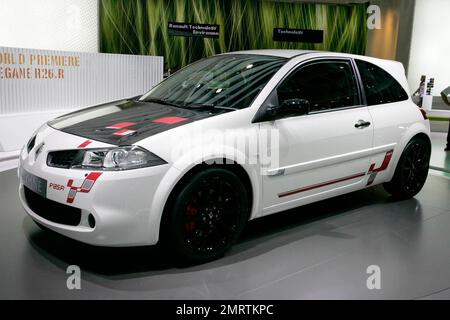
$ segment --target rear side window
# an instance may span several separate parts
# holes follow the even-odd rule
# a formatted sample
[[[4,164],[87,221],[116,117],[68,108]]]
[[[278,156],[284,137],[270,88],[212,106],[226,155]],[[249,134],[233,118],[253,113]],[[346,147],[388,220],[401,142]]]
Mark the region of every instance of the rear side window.
[[[398,81],[387,72],[381,68],[371,63],[365,61],[355,60],[360,73],[365,90],[368,105],[377,105],[403,101],[409,99],[408,95]]]

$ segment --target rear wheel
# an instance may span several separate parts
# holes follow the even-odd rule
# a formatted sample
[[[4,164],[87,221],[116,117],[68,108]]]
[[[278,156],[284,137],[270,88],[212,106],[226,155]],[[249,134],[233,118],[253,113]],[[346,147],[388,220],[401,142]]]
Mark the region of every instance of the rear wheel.
[[[405,148],[397,166],[393,179],[389,182],[384,184],[384,189],[398,199],[407,199],[412,197],[421,191],[426,181],[428,175],[431,152],[430,144],[426,140],[419,138],[415,138],[409,142]]]
[[[210,168],[196,174],[181,189],[169,211],[169,215],[165,229],[164,241],[179,262],[186,263],[201,263],[215,259],[223,255],[239,237],[248,218],[249,204],[245,187],[238,177],[233,172],[219,168]]]

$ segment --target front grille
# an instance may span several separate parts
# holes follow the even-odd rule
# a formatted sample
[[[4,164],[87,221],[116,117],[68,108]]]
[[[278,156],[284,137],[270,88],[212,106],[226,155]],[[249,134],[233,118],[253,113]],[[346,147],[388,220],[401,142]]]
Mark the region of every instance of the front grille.
[[[80,154],[79,150],[67,150],[63,151],[59,151],[51,152],[48,154],[47,161],[47,165],[52,167],[63,168],[67,169],[71,168],[74,163],[74,162]]]
[[[81,218],[81,209],[76,208],[53,201],[43,197],[34,192],[28,188],[24,186],[24,192],[26,201],[29,208],[35,213],[45,219],[55,223],[73,226],[79,225]]]

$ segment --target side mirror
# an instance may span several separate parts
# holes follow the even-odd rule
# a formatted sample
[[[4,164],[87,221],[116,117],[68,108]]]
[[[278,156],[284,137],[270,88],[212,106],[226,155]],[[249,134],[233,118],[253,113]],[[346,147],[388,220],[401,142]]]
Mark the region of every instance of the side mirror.
[[[268,98],[267,100],[258,111],[254,118],[253,117],[252,123],[264,122],[269,121],[273,121],[284,118],[304,115],[310,113],[310,102],[305,99],[287,99],[282,101],[279,106],[278,101],[279,101],[276,89]]]
[[[289,100],[284,100],[281,104],[279,110],[283,113],[297,115],[304,115],[309,113],[310,109],[310,104],[308,100],[302,99],[287,99]]]
[[[279,106],[271,105],[267,108],[268,116],[273,120],[275,120],[287,117],[299,116],[308,114],[310,110],[310,104],[308,100],[302,99],[289,99],[283,101]]]

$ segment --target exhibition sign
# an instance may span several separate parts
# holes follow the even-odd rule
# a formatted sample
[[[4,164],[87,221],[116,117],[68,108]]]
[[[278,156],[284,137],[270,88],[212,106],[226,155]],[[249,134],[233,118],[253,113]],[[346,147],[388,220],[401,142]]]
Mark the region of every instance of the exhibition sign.
[[[161,81],[163,74],[163,57],[105,54],[38,50],[0,47],[0,114],[67,109],[84,107],[113,100],[142,94]]]
[[[0,152],[15,150],[23,144],[24,137],[31,135],[37,126],[57,115],[77,109],[143,94],[163,79],[163,57],[74,52],[54,51],[0,47]],[[14,131],[14,135],[9,134]]]
[[[100,5],[100,48],[101,52],[129,54],[147,54],[165,56],[165,69],[176,70],[197,60],[217,54],[233,51],[261,49],[297,49],[335,51],[357,54],[364,54],[367,40],[367,28],[360,27],[366,25],[368,3],[339,5],[329,4],[302,3],[290,1],[252,0],[145,0],[128,1],[101,0]],[[274,29],[281,31],[274,36]]]
[[[311,43],[322,43],[324,34],[323,30],[310,30],[302,29],[280,28],[274,28],[273,35],[273,40],[276,41],[302,42]]]
[[[203,38],[219,38],[220,27],[219,25],[199,24],[191,23],[169,22],[168,27],[170,36],[198,37]]]

